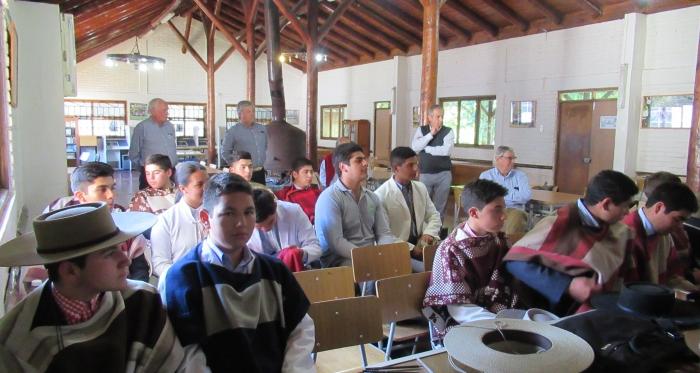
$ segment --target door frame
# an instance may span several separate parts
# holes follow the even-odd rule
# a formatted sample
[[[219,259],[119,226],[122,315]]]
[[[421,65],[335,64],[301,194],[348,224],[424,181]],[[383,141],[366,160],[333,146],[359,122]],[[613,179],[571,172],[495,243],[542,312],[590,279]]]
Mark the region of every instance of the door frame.
[[[553,170],[552,181],[555,185],[559,171],[557,165],[559,146],[559,137],[561,130],[561,104],[564,102],[584,102],[607,101],[615,101],[619,98],[609,99],[596,99],[594,94],[591,95],[591,99],[583,100],[561,101],[561,93],[578,92],[584,92],[588,91],[592,92],[610,90],[618,90],[618,87],[603,87],[599,88],[570,89],[557,91],[556,119],[557,118],[555,137],[555,144],[553,164]]]
[[[373,138],[372,151],[374,156],[376,157],[377,149],[376,151],[377,133],[377,120],[376,122],[377,114],[377,104],[382,103],[388,103],[389,107],[387,108],[381,108],[381,110],[388,110],[391,112],[391,100],[381,100],[373,102]],[[393,123],[390,123],[389,130],[389,142],[391,147],[392,142],[391,140],[393,133],[392,129]]]

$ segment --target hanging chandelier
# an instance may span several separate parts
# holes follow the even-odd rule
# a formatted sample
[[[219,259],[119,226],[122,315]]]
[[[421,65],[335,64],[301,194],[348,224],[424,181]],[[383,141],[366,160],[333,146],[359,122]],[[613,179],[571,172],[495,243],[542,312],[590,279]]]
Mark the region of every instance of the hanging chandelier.
[[[158,57],[150,56],[141,54],[138,45],[138,37],[135,40],[135,45],[129,54],[109,54],[106,56],[105,65],[109,67],[116,67],[120,62],[135,66],[134,69],[141,71],[147,71],[149,66],[150,66],[157,70],[162,70],[164,67],[165,59]]]
[[[281,63],[291,63],[293,59],[300,60],[306,62],[308,58],[308,55],[306,51],[301,51],[299,52],[281,52],[278,58]],[[323,62],[327,62],[327,58],[328,58],[327,54],[323,53],[316,53],[314,58],[317,63]]]

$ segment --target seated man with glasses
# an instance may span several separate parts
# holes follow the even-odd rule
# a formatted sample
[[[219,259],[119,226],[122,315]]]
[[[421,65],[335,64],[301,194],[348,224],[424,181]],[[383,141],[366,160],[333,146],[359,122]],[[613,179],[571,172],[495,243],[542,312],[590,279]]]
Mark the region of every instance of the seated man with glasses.
[[[514,169],[516,157],[513,149],[507,146],[500,146],[496,148],[495,163],[495,167],[482,173],[479,178],[494,181],[507,189],[508,193],[505,197],[506,209],[506,221],[503,230],[507,236],[524,234],[527,229],[527,215],[524,213],[525,205],[531,198],[531,190],[526,172]]]

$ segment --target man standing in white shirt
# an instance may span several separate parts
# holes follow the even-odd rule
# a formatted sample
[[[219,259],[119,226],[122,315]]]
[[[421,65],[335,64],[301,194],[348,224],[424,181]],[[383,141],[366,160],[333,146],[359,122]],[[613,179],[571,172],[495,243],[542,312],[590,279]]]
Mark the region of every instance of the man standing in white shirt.
[[[448,127],[444,127],[442,123],[443,115],[443,108],[437,104],[430,107],[428,119],[429,123],[418,128],[412,140],[411,147],[419,155],[420,181],[424,183],[434,204],[444,221],[444,209],[449,195],[452,178],[451,169],[452,165],[450,157],[455,141],[454,131]]]

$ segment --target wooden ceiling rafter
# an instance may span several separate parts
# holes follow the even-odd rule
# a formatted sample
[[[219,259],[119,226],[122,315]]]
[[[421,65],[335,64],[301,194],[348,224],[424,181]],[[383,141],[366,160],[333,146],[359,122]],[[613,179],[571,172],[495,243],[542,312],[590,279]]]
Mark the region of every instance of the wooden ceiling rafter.
[[[290,23],[290,25],[294,30],[302,39],[304,43],[302,44],[306,44],[311,42],[308,32],[306,30],[306,26],[302,24],[297,16],[287,5],[283,0],[273,0],[273,1],[279,10],[282,15],[287,18]]]
[[[353,5],[357,0],[344,0],[333,12],[325,21],[318,32],[318,41],[321,42],[330,30],[345,13],[349,7]]]
[[[472,36],[472,31],[464,27],[445,15],[441,14],[439,29],[439,33],[442,34],[446,31],[448,31],[457,36],[467,41],[471,40]],[[420,2],[416,1],[407,1],[406,4],[411,11],[418,15],[418,19],[420,19],[421,25],[421,29],[422,31],[423,8]],[[392,8],[387,7],[388,10]]]
[[[397,7],[393,6],[388,2],[377,2],[373,0],[364,0],[366,1],[360,2],[361,6],[368,8],[371,11],[381,15],[396,24],[400,25],[403,29],[419,38],[422,38],[421,29],[422,31],[422,26],[421,22]],[[449,39],[443,35],[440,35],[440,41],[441,45],[446,45]]]
[[[354,29],[355,33],[357,29],[367,30],[366,36],[371,37],[374,41],[393,49],[397,49],[404,53],[408,52],[408,46],[383,32],[378,31],[373,27],[369,25],[359,18],[353,15],[346,13],[345,17],[340,20],[339,24],[345,24]],[[320,4],[320,8],[331,14],[336,9],[325,2]]]
[[[478,14],[473,10],[469,8],[460,1],[456,0],[446,2],[446,6],[455,11],[460,15],[468,20],[475,25],[479,27],[488,33],[493,37],[497,36],[499,32],[499,28],[495,25],[488,21],[482,16]]]
[[[223,24],[219,18],[203,3],[203,0],[193,0],[199,7],[204,14],[230,43],[234,46],[239,53],[244,56],[247,54],[247,50],[243,48],[241,44],[229,31]]]
[[[500,0],[490,0],[483,2],[486,4],[506,19],[512,24],[519,27],[522,31],[526,31],[529,27],[529,21],[525,20],[509,7],[501,2]]]
[[[558,11],[551,5],[546,3],[545,0],[528,0],[528,2],[536,8],[547,18],[556,25],[560,25],[563,19],[563,15]]]
[[[364,19],[368,23],[372,25],[376,28],[393,37],[397,40],[408,46],[417,45],[421,45],[421,38],[414,35],[405,30],[400,26],[395,24],[388,19],[377,15],[373,12],[358,6],[352,9],[349,13],[354,14]]]
[[[390,50],[380,46],[365,36],[352,30],[352,29],[346,26],[339,22],[334,26],[330,32],[330,34],[336,34],[341,37],[351,40],[358,45],[360,45],[362,48],[372,50],[372,55],[375,57],[379,55],[389,56]],[[323,6],[319,7],[320,14],[324,12]]]
[[[584,6],[585,9],[590,11],[595,16],[593,17],[598,17],[602,15],[603,13],[602,7],[601,7],[597,4],[591,0],[579,0]]]
[[[206,71],[207,67],[207,64],[202,58],[197,51],[196,51],[185,37],[176,27],[170,19],[167,23],[173,32],[183,44],[183,45],[192,56],[199,65]]]

